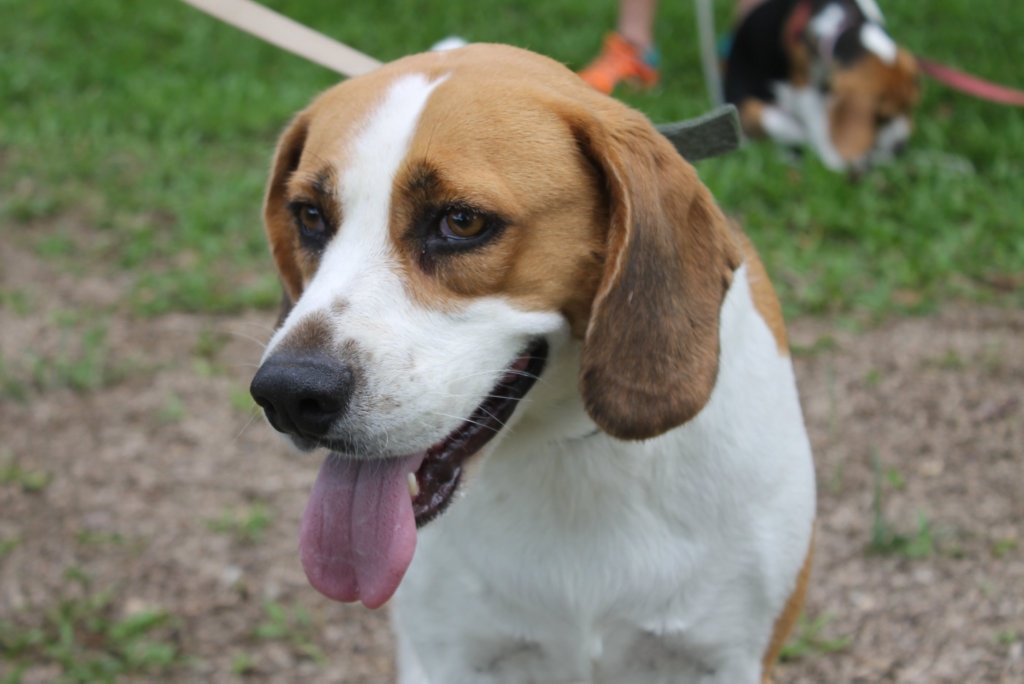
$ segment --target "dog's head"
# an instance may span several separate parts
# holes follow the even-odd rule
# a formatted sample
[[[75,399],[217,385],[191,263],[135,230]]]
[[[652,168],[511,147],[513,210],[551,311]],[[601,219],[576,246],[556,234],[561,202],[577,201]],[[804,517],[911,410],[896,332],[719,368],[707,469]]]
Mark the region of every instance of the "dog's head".
[[[912,113],[920,97],[920,77],[916,59],[905,49],[897,45],[878,24],[867,23],[847,32],[837,44],[829,84],[830,92],[828,118],[832,142],[839,155],[854,168],[887,161],[904,149],[913,129]]]
[[[694,171],[642,115],[588,88],[575,74],[547,58],[510,47],[479,45],[406,58],[329,90],[296,116],[279,143],[266,195],[264,221],[288,304],[250,389],[272,425],[303,450],[325,447],[332,452],[322,468],[303,521],[302,558],[312,584],[329,597],[379,606],[392,594],[412,557],[416,526],[428,522],[451,502],[466,462],[502,433],[528,391],[548,407],[581,402],[597,427],[620,439],[647,439],[681,424],[699,412],[709,397],[717,375],[719,310],[738,258],[726,221]],[[567,369],[578,375],[578,385],[552,381]]]

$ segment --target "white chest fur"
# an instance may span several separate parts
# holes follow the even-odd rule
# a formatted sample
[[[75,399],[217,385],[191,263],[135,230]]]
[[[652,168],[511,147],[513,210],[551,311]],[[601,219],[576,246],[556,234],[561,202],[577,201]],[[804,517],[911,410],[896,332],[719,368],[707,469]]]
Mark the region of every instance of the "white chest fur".
[[[557,393],[559,378],[572,376],[574,349],[562,347],[518,422],[490,454],[464,495],[442,518],[421,531],[416,556],[393,604],[393,618],[400,648],[401,681],[453,684],[460,682],[756,682],[774,621],[792,590],[810,539],[815,497],[811,458],[789,358],[779,354],[774,337],[752,304],[745,268],[740,268],[722,308],[720,375],[708,405],[689,423],[647,442],[622,442],[579,427],[587,422],[574,391],[571,403],[554,410],[544,392]]]

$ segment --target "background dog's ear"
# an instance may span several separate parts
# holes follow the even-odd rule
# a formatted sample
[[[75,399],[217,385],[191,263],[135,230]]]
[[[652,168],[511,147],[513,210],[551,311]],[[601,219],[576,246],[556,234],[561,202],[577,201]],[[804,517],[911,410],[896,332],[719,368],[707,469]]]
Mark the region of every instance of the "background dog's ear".
[[[835,149],[844,160],[851,161],[862,159],[873,145],[875,132],[874,108],[870,97],[862,94],[859,90],[836,87],[834,101],[829,110],[829,130]]]
[[[289,125],[278,142],[265,195],[263,211],[264,223],[271,251],[280,275],[284,289],[284,298],[278,324],[282,322],[287,314],[285,302],[288,310],[302,292],[302,279],[295,253],[298,247],[297,236],[287,204],[287,183],[299,165],[308,133],[309,121],[307,114],[302,111]]]
[[[726,219],[694,170],[641,114],[623,107],[621,111],[579,122],[573,128],[581,147],[603,175],[609,206],[607,254],[584,340],[580,380],[583,399],[589,415],[607,433],[621,439],[647,439],[688,421],[704,407],[716,382],[718,368],[720,307],[739,259]]]

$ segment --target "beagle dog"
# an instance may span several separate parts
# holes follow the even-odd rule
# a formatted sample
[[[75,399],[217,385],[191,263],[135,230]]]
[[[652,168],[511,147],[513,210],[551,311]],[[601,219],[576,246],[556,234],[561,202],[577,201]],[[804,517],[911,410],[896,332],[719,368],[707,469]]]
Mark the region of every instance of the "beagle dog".
[[[800,610],[809,572],[815,503],[813,467],[778,302],[758,256],[739,228],[728,221],[694,170],[640,113],[591,89],[571,71],[548,58],[507,46],[472,45],[402,59],[326,91],[294,118],[278,144],[263,211],[271,250],[287,295],[283,315],[250,388],[272,426],[302,451],[328,450],[300,526],[300,557],[311,585],[330,598],[377,608],[389,602],[402,683],[764,682]]]
[[[724,87],[726,100],[739,108],[743,131],[750,137],[768,137],[785,146],[809,145],[828,169],[857,171],[890,159],[904,148],[912,130],[912,111],[920,96],[918,65],[911,53],[896,44],[883,27],[883,18],[874,0],[764,0],[743,16],[736,27],[726,64]]]

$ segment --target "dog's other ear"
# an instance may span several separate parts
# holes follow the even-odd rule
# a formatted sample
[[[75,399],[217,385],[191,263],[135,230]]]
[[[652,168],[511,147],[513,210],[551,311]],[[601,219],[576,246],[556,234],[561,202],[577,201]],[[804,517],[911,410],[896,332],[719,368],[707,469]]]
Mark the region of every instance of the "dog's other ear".
[[[284,288],[284,299],[278,323],[284,322],[286,301],[289,307],[297,300],[302,290],[302,277],[297,259],[298,239],[287,203],[287,189],[288,181],[299,165],[307,138],[309,123],[308,116],[303,112],[296,116],[282,135],[277,146],[265,195],[263,211],[264,223],[271,251]]]
[[[874,108],[871,97],[859,89],[843,87],[843,83],[836,83],[834,89],[834,100],[828,112],[830,136],[835,149],[844,160],[850,162],[862,159],[868,153],[874,142],[875,131]]]
[[[580,385],[588,415],[607,433],[621,439],[647,439],[688,421],[704,407],[715,384],[718,370],[720,309],[739,259],[725,218],[694,170],[640,113],[616,104],[606,115],[583,118],[572,126],[578,141],[604,181],[609,210],[606,257],[583,344]]]

